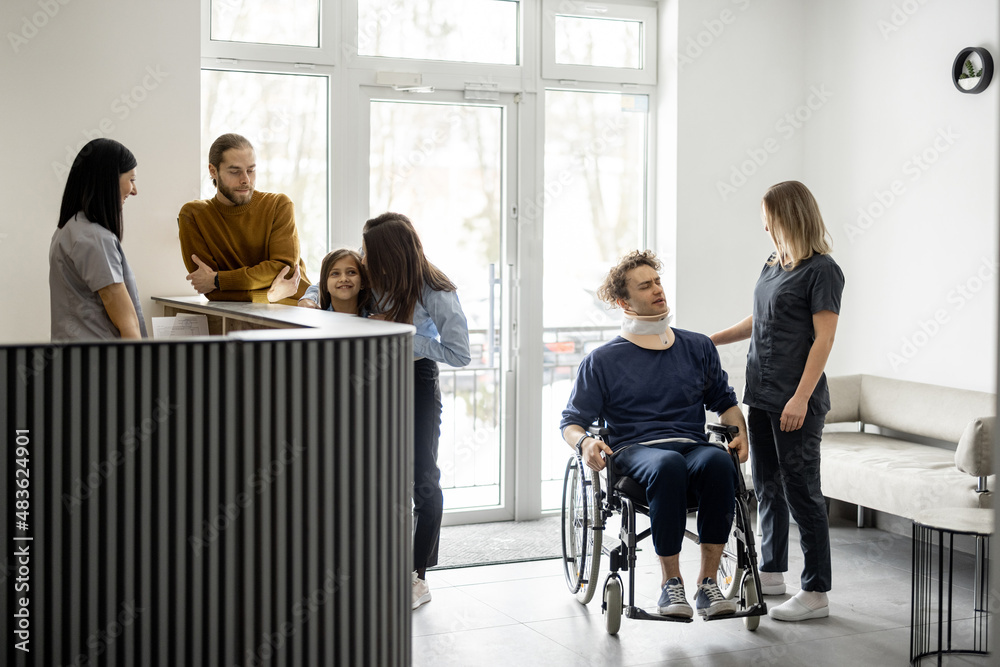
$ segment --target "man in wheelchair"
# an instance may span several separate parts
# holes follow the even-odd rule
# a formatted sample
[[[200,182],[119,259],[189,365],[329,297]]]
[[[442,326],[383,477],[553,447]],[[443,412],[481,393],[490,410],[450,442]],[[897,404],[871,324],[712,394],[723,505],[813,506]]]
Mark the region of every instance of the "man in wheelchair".
[[[741,463],[748,457],[745,421],[713,343],[707,336],[668,326],[669,311],[659,276],[660,262],[650,250],[630,253],[611,269],[597,295],[613,307],[623,308],[622,334],[591,352],[582,362],[560,426],[564,440],[581,453],[585,465],[598,472],[610,461],[617,474],[629,476],[646,489],[653,545],[661,565],[662,577],[658,608],[661,615],[693,618],[678,563],[690,500],[698,506],[697,527],[701,551],[700,571],[694,598],[698,613],[707,618],[736,613],[736,601],[724,597],[716,582],[721,557],[734,517],[736,474],[731,456],[722,448],[707,443],[705,409],[715,411],[723,424],[738,427],[739,432],[727,446],[736,450]],[[611,433],[606,442],[589,436],[586,430],[598,417],[605,420]]]

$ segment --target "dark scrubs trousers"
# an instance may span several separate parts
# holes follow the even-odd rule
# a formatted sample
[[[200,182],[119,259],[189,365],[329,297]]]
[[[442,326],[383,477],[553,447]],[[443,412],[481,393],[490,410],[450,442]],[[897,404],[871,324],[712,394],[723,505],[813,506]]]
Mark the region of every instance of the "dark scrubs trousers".
[[[780,413],[750,407],[747,418],[751,455],[751,464],[762,534],[760,570],[767,572],[786,572],[788,567],[789,512],[798,526],[804,561],[800,587],[805,591],[826,592],[831,589],[831,557],[827,509],[820,483],[820,447],[825,415],[807,415],[801,429],[783,433],[780,428]]]

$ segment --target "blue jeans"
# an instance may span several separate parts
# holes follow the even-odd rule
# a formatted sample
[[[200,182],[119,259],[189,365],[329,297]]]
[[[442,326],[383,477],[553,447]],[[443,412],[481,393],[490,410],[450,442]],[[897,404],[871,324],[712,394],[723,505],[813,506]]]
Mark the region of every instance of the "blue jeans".
[[[762,532],[760,570],[768,572],[787,572],[789,519],[789,511],[798,525],[804,561],[800,587],[806,591],[825,592],[831,589],[831,557],[827,509],[820,482],[820,447],[825,415],[807,415],[802,427],[796,431],[784,432],[780,430],[780,413],[750,407],[747,418],[752,470]]]
[[[659,557],[672,556],[680,552],[684,535],[688,507],[698,507],[697,525],[700,542],[708,544],[723,544],[727,542],[734,518],[735,506],[735,468],[728,452],[717,446],[693,442],[667,442],[650,445],[633,445],[616,452],[613,459],[616,471],[632,478],[646,489],[654,550]]]

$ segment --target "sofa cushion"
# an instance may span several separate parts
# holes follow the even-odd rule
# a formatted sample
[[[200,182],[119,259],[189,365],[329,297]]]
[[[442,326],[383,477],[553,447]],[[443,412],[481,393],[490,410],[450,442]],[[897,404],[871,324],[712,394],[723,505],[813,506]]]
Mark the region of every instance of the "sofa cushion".
[[[996,417],[985,417],[974,420],[968,424],[958,443],[954,458],[955,465],[961,471],[974,476],[985,476],[992,473],[993,436]]]
[[[956,469],[952,451],[869,433],[828,432],[823,435],[821,455],[821,480],[823,495],[911,519],[922,510],[937,507],[992,507],[992,493],[976,493],[976,478]],[[991,489],[995,480],[988,482]]]
[[[896,431],[957,443],[969,422],[980,417],[994,415],[996,410],[996,399],[994,394],[880,377],[865,374],[861,379],[861,389],[859,407],[859,419],[866,423],[886,427]]]

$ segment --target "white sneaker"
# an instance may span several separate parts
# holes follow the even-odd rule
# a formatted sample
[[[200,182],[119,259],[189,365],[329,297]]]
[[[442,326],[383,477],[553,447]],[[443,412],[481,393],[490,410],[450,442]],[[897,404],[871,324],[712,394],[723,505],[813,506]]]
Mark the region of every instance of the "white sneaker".
[[[416,571],[412,572],[412,609],[416,609],[431,600],[431,595],[429,587],[424,579],[419,579]]]
[[[800,592],[777,607],[770,609],[769,614],[770,618],[780,621],[796,622],[813,619],[826,618],[829,616],[829,606],[827,601],[823,598],[821,606],[814,608],[810,606],[801,598],[803,591]]]
[[[787,591],[783,577],[783,573],[779,572],[768,572],[760,571],[761,591],[761,595],[783,595]]]

